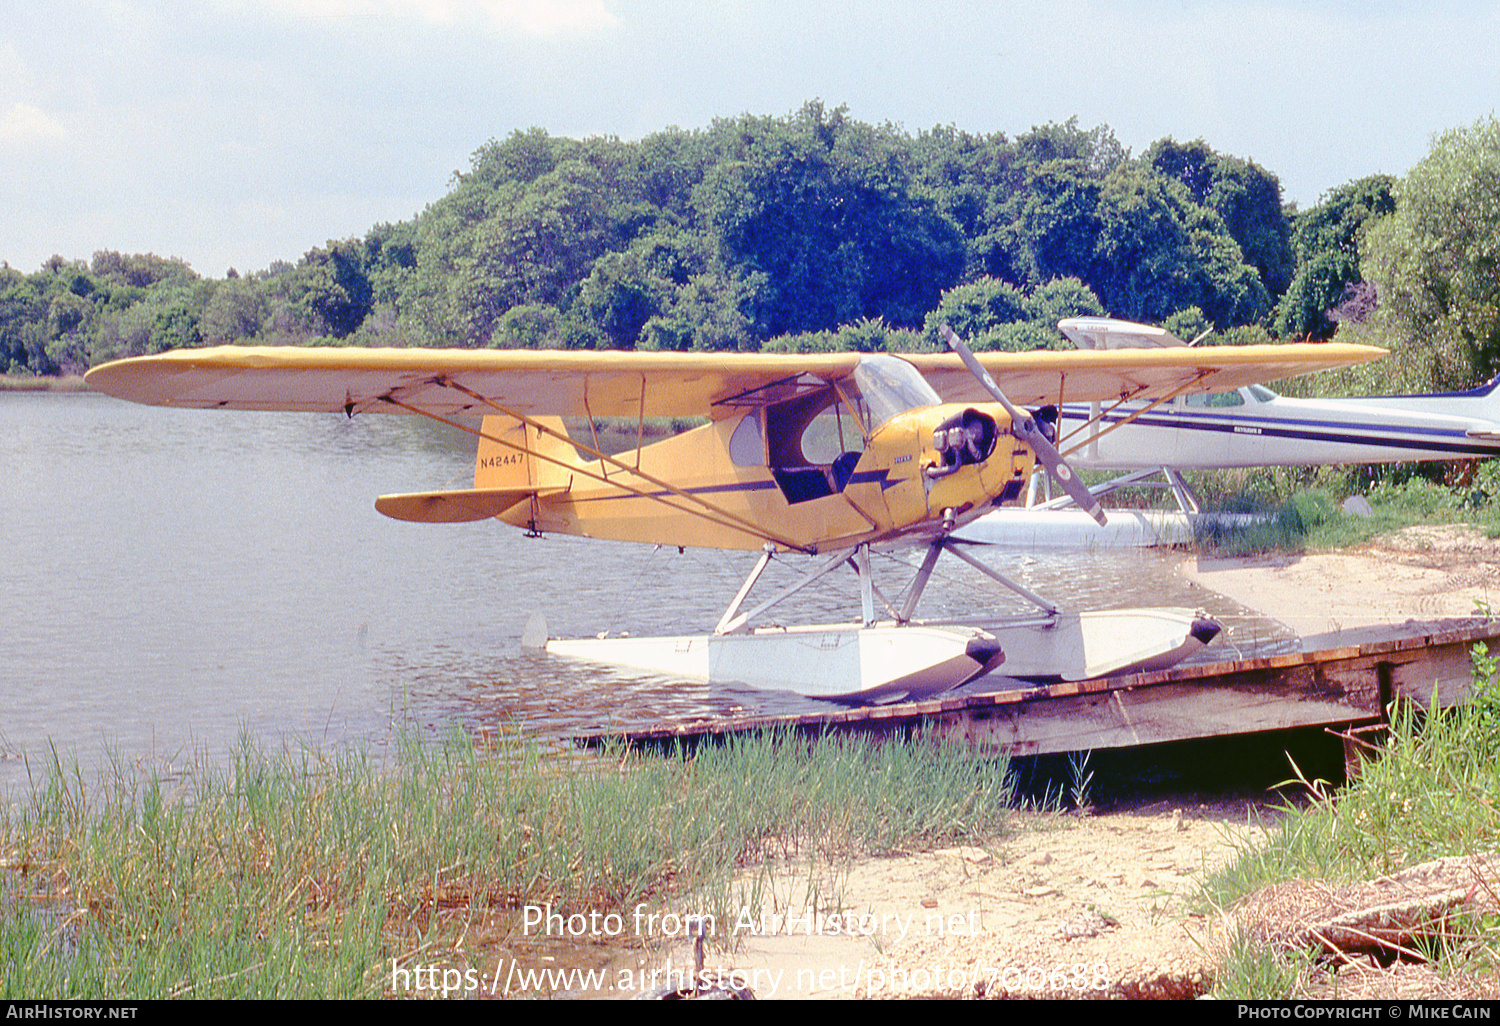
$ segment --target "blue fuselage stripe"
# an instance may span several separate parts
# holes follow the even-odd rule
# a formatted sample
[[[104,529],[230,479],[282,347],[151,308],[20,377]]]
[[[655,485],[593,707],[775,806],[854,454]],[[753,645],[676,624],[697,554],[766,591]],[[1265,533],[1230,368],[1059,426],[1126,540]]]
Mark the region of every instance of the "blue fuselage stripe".
[[[774,479],[736,482],[712,485],[683,487],[680,492],[694,496],[774,490],[780,491],[780,487]],[[573,497],[577,501],[598,501],[643,498],[654,499],[669,497],[677,493],[666,490],[640,491],[627,490],[622,493],[614,494],[593,495],[585,493]],[[887,487],[888,469],[857,472],[850,476],[848,485],[876,483]],[[618,489],[624,485],[616,485]]]
[[[1412,426],[1399,429],[1403,434],[1390,434],[1394,429],[1378,425],[1321,421],[1290,421],[1283,419],[1247,416],[1212,420],[1207,415],[1175,414],[1170,416],[1148,415],[1136,417],[1130,424],[1172,430],[1237,434],[1248,434],[1235,428],[1253,428],[1256,436],[1311,441],[1332,444],[1364,445],[1407,450],[1428,450],[1463,455],[1493,455],[1500,451],[1500,444],[1472,440],[1460,430]],[[1064,409],[1063,419],[1086,421],[1088,415]],[[1105,424],[1125,420],[1125,415],[1103,417]],[[1426,435],[1415,439],[1410,435]]]

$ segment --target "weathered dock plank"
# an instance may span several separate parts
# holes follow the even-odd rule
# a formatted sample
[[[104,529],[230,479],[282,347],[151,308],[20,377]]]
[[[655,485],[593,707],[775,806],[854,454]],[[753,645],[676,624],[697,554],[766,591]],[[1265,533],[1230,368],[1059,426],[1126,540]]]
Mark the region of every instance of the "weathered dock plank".
[[[797,715],[746,716],[661,724],[642,730],[595,733],[574,739],[587,745],[613,738],[635,744],[683,742],[749,731],[780,728],[810,732],[918,730],[964,740],[983,750],[1038,754],[1137,746],[1173,741],[1307,727],[1361,727],[1384,722],[1392,700],[1451,707],[1468,699],[1472,646],[1479,641],[1494,645],[1500,637],[1500,621],[1471,618],[1393,625],[1309,639],[1301,651],[1080,682],[1035,684],[990,677],[995,689],[981,693],[960,692],[928,701],[853,708],[830,707],[827,712]]]

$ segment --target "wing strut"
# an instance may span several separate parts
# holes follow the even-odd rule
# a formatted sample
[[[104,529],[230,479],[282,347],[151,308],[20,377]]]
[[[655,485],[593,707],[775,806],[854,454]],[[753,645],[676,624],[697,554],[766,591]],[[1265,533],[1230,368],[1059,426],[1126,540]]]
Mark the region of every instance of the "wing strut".
[[[405,402],[390,393],[379,398],[409,411],[509,448],[563,467],[571,472],[626,490],[639,497],[657,501],[677,511],[700,517],[718,525],[740,531],[791,550],[812,553],[809,547],[767,532],[759,526],[677,487],[622,462],[544,425],[531,418],[504,408],[478,393],[446,378],[437,378],[437,383],[465,394],[503,414],[551,436],[566,441],[596,458],[702,508],[698,509],[686,508],[670,501],[664,496],[650,493],[539,452],[534,452],[519,444],[487,434],[482,431]]]
[[[898,610],[874,582],[870,558],[870,544],[866,542],[836,552],[746,612],[740,610],[775,554],[767,547],[714,629],[715,635],[752,632],[751,621],[757,616],[846,564],[853,568],[860,582],[862,622],[865,627],[875,626],[874,603],[877,598],[892,615],[897,625],[932,622],[912,620],[916,606],[932,575],[933,568],[945,550],[1039,608],[1032,615],[985,617],[985,621],[1003,620],[1012,625],[1048,626],[1055,623],[1059,611],[1056,605],[995,570],[963,550],[961,542],[946,536],[940,536],[929,543],[923,562],[910,583],[902,607]],[[966,622],[949,618],[939,622],[946,624]]]
[[[1141,416],[1168,402],[1195,385],[1201,383],[1217,371],[1211,369],[1200,371],[1194,378],[1175,389],[1151,401],[1145,406],[1075,444],[1061,453],[1064,458],[1116,429],[1132,422]],[[1093,418],[1068,434],[1069,438],[1086,430],[1092,425],[1097,423],[1129,398],[1123,398],[1097,418]]]
[[[1087,429],[1113,412],[1121,406],[1132,400],[1148,386],[1140,385],[1132,390],[1121,394],[1120,398],[1107,409],[1091,417],[1076,429],[1069,432],[1065,435],[1059,434],[1058,445]],[[1101,404],[1096,400],[1092,405],[1097,409]],[[1060,411],[1063,404],[1060,398],[1057,405]],[[1073,452],[1078,446],[1074,446],[1067,451]]]

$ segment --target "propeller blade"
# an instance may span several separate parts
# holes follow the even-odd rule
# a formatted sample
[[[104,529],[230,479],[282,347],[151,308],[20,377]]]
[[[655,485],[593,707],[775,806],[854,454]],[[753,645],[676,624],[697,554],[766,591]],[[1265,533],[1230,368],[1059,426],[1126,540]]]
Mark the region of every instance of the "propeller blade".
[[[1040,462],[1073,500],[1102,526],[1106,524],[1106,517],[1098,500],[1076,475],[1042,431],[1031,414],[1015,407],[965,344],[948,325],[943,325],[942,332],[946,343],[960,358],[966,367],[1011,417],[1011,433],[1031,448]]]

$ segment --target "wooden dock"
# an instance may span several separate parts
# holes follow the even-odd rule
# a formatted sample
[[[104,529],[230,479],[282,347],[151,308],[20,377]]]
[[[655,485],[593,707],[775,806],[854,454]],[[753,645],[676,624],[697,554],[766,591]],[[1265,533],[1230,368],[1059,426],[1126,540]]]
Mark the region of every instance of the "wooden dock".
[[[834,731],[916,731],[963,739],[981,750],[1030,755],[1148,745],[1163,742],[1309,727],[1358,728],[1383,724],[1393,700],[1450,707],[1467,699],[1471,684],[1471,648],[1481,641],[1496,649],[1500,620],[1470,618],[1384,626],[1305,640],[1301,651],[1080,682],[1033,685],[1005,678],[987,678],[1001,683],[1001,689],[972,693],[973,683],[947,697],[918,702],[849,708],[830,707],[826,713],[732,717],[659,725],[640,730],[602,732],[575,739],[587,745],[615,738],[636,745],[685,743],[756,730],[787,729],[811,733]]]

